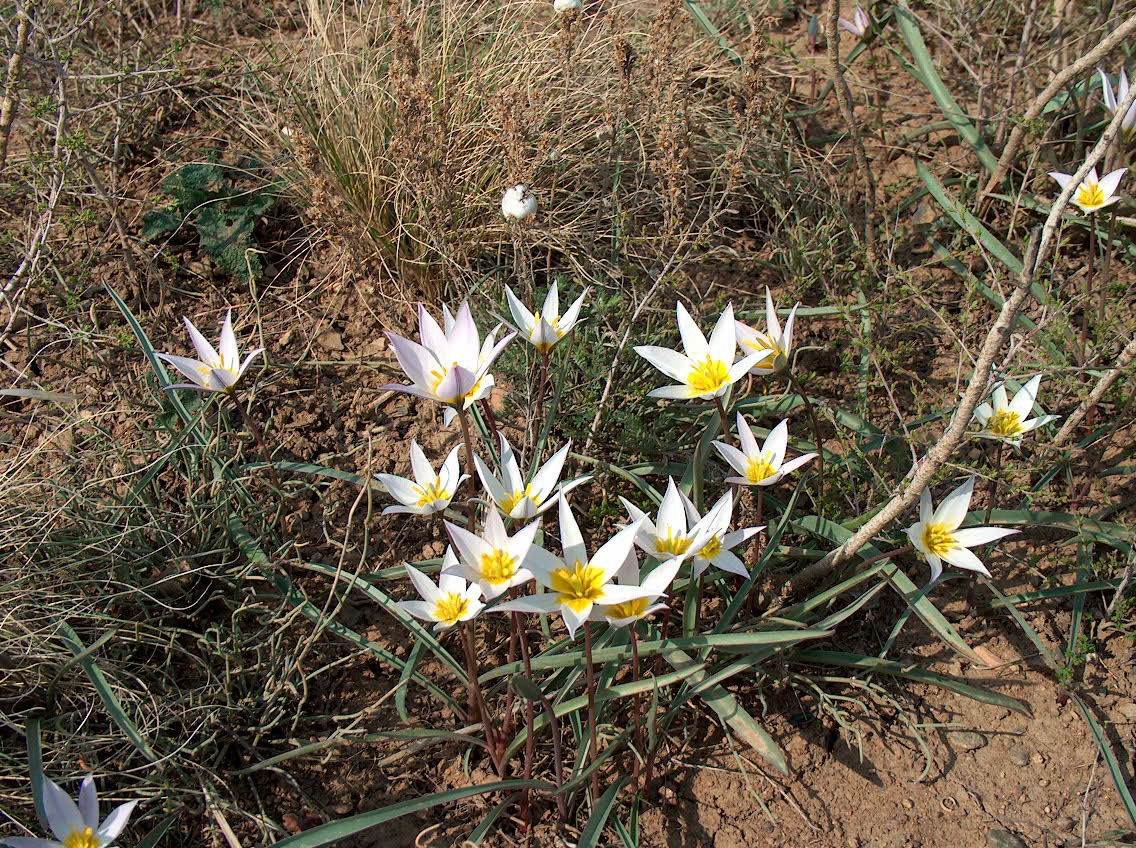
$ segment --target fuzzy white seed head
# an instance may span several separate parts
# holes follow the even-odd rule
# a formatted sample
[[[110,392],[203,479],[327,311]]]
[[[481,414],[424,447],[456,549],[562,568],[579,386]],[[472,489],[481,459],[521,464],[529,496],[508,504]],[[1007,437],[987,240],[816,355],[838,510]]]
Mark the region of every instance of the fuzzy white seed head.
[[[583,7],[582,0],[554,0],[553,7],[555,12],[562,14],[570,12],[577,12],[582,11]]]
[[[538,207],[536,196],[529,191],[526,185],[518,184],[505,191],[501,205],[503,215],[507,220],[522,221],[536,214]]]

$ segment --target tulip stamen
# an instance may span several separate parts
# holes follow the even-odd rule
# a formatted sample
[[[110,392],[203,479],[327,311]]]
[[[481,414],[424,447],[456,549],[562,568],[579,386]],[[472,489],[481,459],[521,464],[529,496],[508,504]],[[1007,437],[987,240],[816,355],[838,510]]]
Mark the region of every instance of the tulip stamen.
[[[777,470],[770,452],[765,452],[749,460],[746,466],[745,473],[748,483],[753,484],[757,484],[775,474]]]
[[[454,625],[464,617],[469,610],[470,600],[459,592],[451,592],[439,598],[435,603],[433,614],[436,619],[448,627]]]
[[[942,556],[956,548],[956,542],[953,534],[946,524],[932,523],[926,523],[922,535],[922,541],[927,551],[937,556]]]
[[[89,825],[81,830],[73,829],[63,842],[64,848],[99,848],[100,840],[95,836],[92,828]]]
[[[707,355],[705,359],[695,364],[687,378],[687,383],[693,396],[699,396],[713,394],[729,382],[729,367],[726,362]]]
[[[585,611],[592,603],[600,601],[604,596],[604,572],[600,568],[576,561],[571,569],[566,567],[553,570],[550,574],[550,588],[558,593],[557,602],[567,606],[577,612]]]
[[[481,575],[489,583],[496,586],[507,583],[513,579],[517,570],[517,559],[506,550],[496,548],[481,555]]]
[[[990,419],[987,427],[992,434],[1003,437],[1011,437],[1023,431],[1022,425],[1018,413],[1008,409],[998,410]]]

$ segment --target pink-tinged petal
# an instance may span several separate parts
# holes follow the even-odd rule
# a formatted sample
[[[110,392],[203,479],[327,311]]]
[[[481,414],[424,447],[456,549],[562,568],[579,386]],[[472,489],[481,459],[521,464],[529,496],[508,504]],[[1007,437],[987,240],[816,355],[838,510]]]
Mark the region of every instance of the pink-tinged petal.
[[[645,359],[658,370],[675,381],[685,384],[686,378],[692,367],[692,361],[686,356],[668,348],[650,345],[642,345],[633,347],[635,352]]]
[[[424,399],[437,402],[437,398],[430,392],[416,386],[400,384],[385,384],[379,389],[399,392],[409,394]],[[447,420],[446,427],[450,423]]]
[[[971,476],[945,498],[934,512],[934,523],[945,525],[947,529],[952,530],[960,526],[966,516],[972,497],[975,477]]]
[[[954,530],[953,536],[958,545],[969,548],[989,543],[1019,533],[1017,529],[994,527],[974,527]]]
[[[747,457],[755,457],[759,455],[760,451],[757,441],[749,424],[740,411],[736,416],[736,425],[741,451]],[[744,467],[738,469],[744,472]]]
[[[99,825],[97,792],[92,775],[88,775],[82,781],[79,794],[78,805],[82,819],[93,830],[98,829]]]
[[[782,464],[779,470],[779,474],[783,477],[793,472],[800,467],[819,456],[815,453],[806,453]]]
[[[208,371],[202,371],[203,363],[197,360],[184,357],[161,353],[157,353],[156,356],[171,365],[183,375],[193,381],[194,385],[199,388],[207,389],[209,385]]]
[[[452,328],[447,334],[447,339],[454,354],[462,365],[474,369],[480,355],[479,346],[479,335],[469,307],[468,301],[463,301],[455,317]]]
[[[220,335],[219,352],[224,367],[236,370],[239,359],[239,352],[236,339],[231,320],[231,308],[227,310]]]
[[[678,327],[685,354],[692,360],[701,361],[707,356],[709,349],[706,339],[689,313],[681,302],[676,302],[676,310]]]
[[[0,845],[6,846],[6,848],[60,848],[60,844],[58,841],[40,838],[18,837],[0,837]]]
[[[771,459],[774,469],[779,468],[784,460],[785,453],[787,448],[787,420],[782,420],[770,432],[763,445],[761,451],[763,455],[767,453],[771,454]]]
[[[424,305],[420,303],[418,309],[419,334],[422,345],[437,357],[448,356],[450,347],[444,331],[426,309]]]
[[[227,370],[215,368],[210,371],[208,382],[209,388],[215,391],[226,391],[236,384],[238,380],[238,375]]]
[[[457,366],[446,371],[444,377],[437,385],[432,387],[432,393],[435,400],[450,404],[456,404],[463,395],[467,393],[474,383],[471,373]]]
[[[731,302],[723,311],[719,317],[709,339],[708,348],[711,358],[727,362],[732,361],[737,346],[733,307]]]
[[[250,352],[241,363],[238,372],[238,377],[242,377],[255,358],[265,353],[265,348],[257,348]]]
[[[187,317],[183,317],[183,322],[198,354],[198,358],[205,364],[211,366],[217,364],[219,357],[217,352],[212,345],[197,329]]]
[[[841,28],[855,35],[859,35],[856,26],[850,21],[842,17],[838,17],[838,22]]]
[[[1062,190],[1066,189],[1072,180],[1072,175],[1056,172],[1049,172],[1049,176],[1056,180]]]
[[[980,559],[968,549],[963,547],[954,548],[941,554],[941,558],[950,564],[962,569],[974,571],[981,573],[988,577],[992,576]]]
[[[426,601],[399,601],[395,602],[395,606],[412,616],[418,619],[429,621],[436,621],[433,614],[434,604]]]
[[[433,469],[424,453],[416,441],[412,438],[410,448],[410,460],[412,472],[416,481],[421,485],[429,484],[433,484],[436,476]]]
[[[400,366],[415,386],[425,390],[429,390],[435,377],[430,373],[436,371],[441,374],[443,369],[435,355],[431,351],[419,344],[389,332],[385,334],[390,342]]]
[[[731,445],[716,440],[711,443],[719,452],[722,457],[740,474],[745,475],[748,462],[748,458],[740,451]]]
[[[435,602],[440,597],[441,593],[438,586],[433,583],[425,574],[410,564],[405,564],[404,568],[411,582],[418,593],[423,599],[429,602]]]
[[[1127,166],[1113,171],[1103,177],[1100,181],[1100,187],[1106,197],[1110,197],[1115,194],[1121,180],[1127,172]]]
[[[82,831],[86,826],[78,807],[72,799],[57,785],[46,778],[43,785],[43,795],[42,799],[48,824],[52,832],[60,841],[64,841],[74,831]]]
[[[485,375],[503,350],[516,335],[515,331],[508,334],[491,346],[488,351],[478,357],[478,379]]]
[[[517,328],[527,334],[532,331],[535,321],[534,316],[514,294],[510,288],[506,285],[505,292],[508,306]]]

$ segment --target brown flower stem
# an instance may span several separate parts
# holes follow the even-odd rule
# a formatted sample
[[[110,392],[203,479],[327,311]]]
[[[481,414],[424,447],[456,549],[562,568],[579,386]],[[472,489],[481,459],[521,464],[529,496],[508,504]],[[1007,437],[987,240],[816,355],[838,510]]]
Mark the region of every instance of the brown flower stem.
[[[722,400],[721,396],[715,396],[715,401],[720,418],[720,431],[724,439],[728,440],[728,424],[727,413]]]
[[[476,471],[473,459],[472,437],[467,412],[463,407],[458,407],[458,414],[463,436],[466,472],[472,480],[477,480]],[[467,528],[471,533],[474,529],[476,510],[471,503],[467,519]]]
[[[538,439],[544,425],[544,404],[548,378],[548,370],[550,354],[548,350],[541,349],[538,381],[534,407],[535,411],[533,439]],[[538,465],[542,458],[541,456],[534,456],[532,461]]]
[[[461,631],[466,658],[469,707],[471,721],[481,720],[485,732],[487,747],[490,758],[499,777],[504,777],[503,764],[501,760],[501,745],[490,713],[486,706],[478,677],[478,670],[474,647],[474,624],[472,620],[461,624]]]
[[[1089,307],[1088,300],[1092,295],[1094,287],[1096,243],[1095,213],[1089,213],[1089,242],[1087,272],[1085,287],[1086,301],[1082,306],[1081,325],[1081,365],[1088,360],[1088,317]]]
[[[642,730],[643,719],[642,715],[641,692],[636,692],[633,698],[634,722],[634,744],[635,750],[632,767],[633,775],[632,786],[637,793],[640,789],[641,763],[640,757],[644,757]],[[629,626],[629,633],[633,659],[632,680],[637,683],[640,678],[640,663],[638,647],[638,639],[636,631],[636,622],[632,622]]]
[[[997,498],[1003,466],[1003,451],[1004,445],[1002,441],[998,441],[995,450],[994,464],[995,468],[988,495],[988,501],[984,520],[984,524],[989,522],[992,509],[994,503]]]
[[[273,487],[278,490],[282,489],[272,461],[271,455],[260,428],[248,410],[248,401],[242,402],[234,390],[228,394],[242,419],[245,427],[249,430],[266,465],[266,473]]]
[[[643,770],[642,790],[649,793],[653,778],[652,775],[655,750],[651,749],[646,754]],[[668,605],[663,612],[660,628],[659,640],[665,643],[668,637],[669,627],[672,611]],[[658,677],[661,673],[662,651],[655,655],[654,676]],[[653,712],[651,716],[652,728],[657,725],[657,713]]]
[[[816,446],[818,466],[818,486],[817,509],[818,515],[823,516],[824,480],[824,463],[823,448],[818,415],[812,402],[795,376],[790,371],[789,376],[790,384],[803,401],[810,419]]]
[[[542,706],[548,718],[552,738],[554,775],[557,788],[563,787],[564,782],[564,776],[562,742],[560,727],[554,706],[546,696],[542,696],[541,701]],[[564,793],[557,793],[555,796],[561,823],[565,825],[568,821],[567,801]]]
[[[525,703],[526,736],[525,745],[523,779],[531,779],[532,775],[535,752],[534,727],[534,703],[526,698]],[[532,682],[531,659],[527,636],[524,626],[524,620],[521,613],[514,611],[512,615],[514,626],[517,636],[526,677]],[[522,791],[521,802],[521,819],[525,822],[526,830],[531,821],[530,798],[530,793],[527,788]]]
[[[1103,325],[1106,316],[1107,298],[1107,290],[1110,276],[1113,253],[1113,240],[1116,221],[1116,215],[1114,208],[1110,207],[1109,223],[1101,268],[1101,278],[1097,290],[1098,299],[1097,304],[1097,312],[1098,324]]]
[[[488,396],[481,400],[481,406],[491,433],[492,433],[495,444],[495,448],[500,445],[500,437],[499,428],[490,401],[490,397]]]
[[[756,508],[755,525],[761,525],[763,514],[764,487],[757,485],[755,494],[756,504]],[[756,585],[751,585],[747,605],[748,610],[751,615],[757,615],[757,599]],[[758,535],[759,539],[764,535],[764,531],[759,531]]]
[[[592,639],[589,622],[585,621],[583,625],[585,640],[586,666],[586,679],[588,710],[589,750],[588,765],[596,759],[598,752],[598,738],[595,702],[595,691],[596,685],[592,651]],[[599,800],[599,785],[597,771],[593,771],[590,776],[590,781],[593,804]]]

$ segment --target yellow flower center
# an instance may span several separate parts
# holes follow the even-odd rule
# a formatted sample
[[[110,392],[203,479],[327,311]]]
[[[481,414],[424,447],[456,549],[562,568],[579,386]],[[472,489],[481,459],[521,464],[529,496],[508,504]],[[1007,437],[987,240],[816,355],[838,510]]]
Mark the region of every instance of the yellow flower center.
[[[696,553],[696,557],[710,561],[717,557],[722,553],[723,549],[722,537],[715,535]]]
[[[698,396],[716,393],[721,388],[728,383],[728,366],[723,360],[713,359],[708,355],[703,361],[696,363],[687,378],[687,383],[693,395]]]
[[[623,603],[610,606],[605,608],[604,612],[607,617],[617,620],[630,619],[637,619],[643,615],[648,606],[648,600],[645,598],[638,598]]]
[[[462,619],[469,609],[469,599],[456,592],[451,592],[436,601],[433,613],[434,618],[447,626],[452,626]]]
[[[81,830],[73,829],[63,842],[64,848],[99,848],[99,840],[94,834],[93,829],[89,826]]]
[[[415,490],[419,495],[416,505],[420,508],[428,506],[439,500],[444,501],[450,500],[451,495],[449,491],[441,486],[441,480],[438,476],[433,483],[429,483],[424,486],[416,486]]]
[[[922,535],[922,542],[929,553],[939,556],[946,554],[957,546],[952,532],[945,524],[927,523],[924,528]]]
[[[553,330],[556,336],[556,340],[549,342],[533,342],[538,350],[545,353],[552,349],[556,343],[564,336],[564,332],[560,330],[558,324],[560,316],[556,315],[551,318],[544,319]],[[540,329],[541,314],[538,310],[534,315],[533,325],[529,335],[531,340],[536,337]]]
[[[775,474],[777,470],[773,463],[771,455],[767,452],[755,457],[751,458],[747,463],[745,471],[747,482],[751,484],[757,484]]]
[[[562,568],[553,570],[550,575],[550,582],[552,590],[558,593],[557,602],[569,607],[579,614],[591,604],[604,598],[604,577],[602,569],[576,561],[572,569]]]
[[[481,560],[481,575],[489,583],[495,586],[509,582],[516,575],[516,559],[507,550],[499,549],[494,549],[482,555]]]
[[[667,528],[667,532],[665,537],[656,537],[656,548],[661,553],[668,553],[677,556],[684,554],[689,550],[692,540],[688,537],[682,534],[674,535],[672,528]]]
[[[1075,202],[1085,210],[1090,211],[1094,210],[1103,206],[1105,202],[1105,197],[1103,191],[1098,183],[1090,180],[1085,180],[1079,188],[1076,195]]]
[[[503,499],[501,503],[502,510],[508,514],[524,499],[532,496],[532,488],[527,484],[523,490],[518,489],[507,495]]]
[[[755,363],[753,367],[774,368],[777,356],[786,354],[772,339],[769,335],[758,332],[754,339],[747,339],[742,342],[743,346],[749,348],[755,352],[765,352],[764,356]]]
[[[987,425],[989,432],[997,436],[1008,437],[1016,435],[1023,430],[1018,413],[1008,409],[1004,409],[996,412],[989,420]]]

